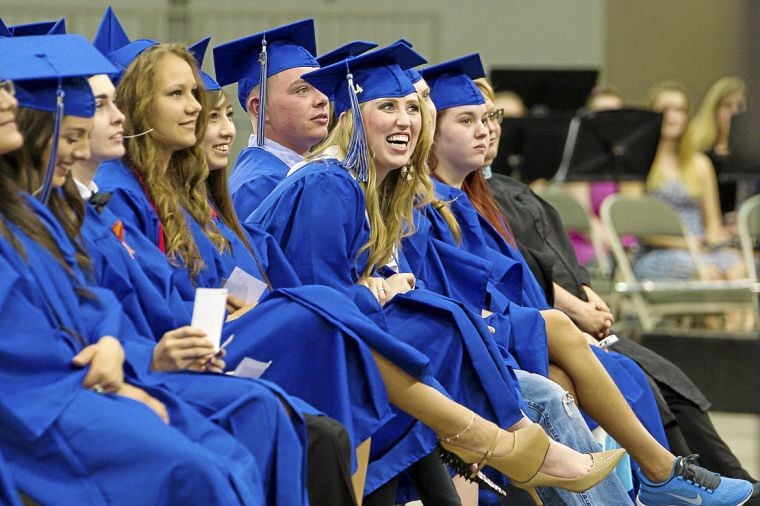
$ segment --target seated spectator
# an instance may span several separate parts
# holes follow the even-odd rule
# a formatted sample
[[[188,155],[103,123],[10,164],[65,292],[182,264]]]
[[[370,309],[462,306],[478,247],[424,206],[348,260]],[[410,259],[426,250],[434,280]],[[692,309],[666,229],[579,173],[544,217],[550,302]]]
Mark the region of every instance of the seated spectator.
[[[685,134],[689,120],[687,93],[681,84],[670,82],[665,82],[654,86],[650,92],[649,106],[654,110],[663,114],[660,144],[646,183],[647,191],[672,205],[678,212],[684,224],[699,242],[710,279],[739,279],[747,276],[741,256],[735,251],[724,247],[732,240],[722,225],[715,172],[709,158],[701,152],[695,151]],[[696,267],[682,241],[660,237],[645,244],[645,252],[634,262],[634,273],[641,279],[690,279],[696,277]]]
[[[747,93],[746,84],[737,76],[724,76],[716,81],[709,89],[692,121],[687,133],[695,150],[705,153],[711,160],[717,174],[720,175],[726,158],[729,154],[729,137],[732,117],[747,110]],[[733,213],[742,200],[736,193],[740,190],[745,198],[757,192],[757,180],[744,182],[730,181],[719,182],[718,187],[722,214]]]

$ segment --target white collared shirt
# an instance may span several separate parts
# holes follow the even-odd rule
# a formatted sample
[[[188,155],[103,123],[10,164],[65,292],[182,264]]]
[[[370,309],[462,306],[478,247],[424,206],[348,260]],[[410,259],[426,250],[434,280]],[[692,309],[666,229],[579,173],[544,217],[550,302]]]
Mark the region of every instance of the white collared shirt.
[[[284,146],[270,139],[265,137],[263,149],[280,159],[284,163],[291,168],[295,165],[304,161],[304,157],[291,149]],[[249,135],[248,147],[257,147],[257,138],[255,134]]]
[[[93,194],[98,192],[98,186],[92,180],[89,185],[85,187],[85,185],[75,178],[73,178],[76,185],[78,191],[83,200],[87,201]]]
[[[333,158],[338,159],[341,155],[340,149],[336,146],[331,146],[324,150],[321,156],[313,159],[314,160],[319,160],[329,158]],[[301,168],[310,163],[303,158],[302,161],[290,166],[290,170],[288,171],[287,176],[289,176],[297,171]],[[356,177],[351,173],[352,177]]]

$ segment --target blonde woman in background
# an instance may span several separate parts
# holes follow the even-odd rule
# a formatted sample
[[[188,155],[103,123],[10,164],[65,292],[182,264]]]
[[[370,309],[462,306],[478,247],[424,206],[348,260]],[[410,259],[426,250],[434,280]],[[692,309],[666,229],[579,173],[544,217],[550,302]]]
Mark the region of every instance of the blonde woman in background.
[[[743,80],[736,76],[724,76],[712,84],[705,96],[699,109],[695,115],[686,134],[695,150],[705,153],[713,163],[716,173],[720,176],[726,158],[729,154],[729,139],[732,117],[737,114],[745,112],[747,108],[747,87]],[[727,181],[719,183],[719,194],[722,213],[726,214],[734,212],[743,199],[756,192],[757,180],[748,181]]]
[[[507,90],[508,91],[500,91],[495,93],[494,104],[497,110],[500,109],[503,111],[503,117],[514,118],[524,117],[527,113],[526,107],[521,97],[515,92]]]
[[[745,276],[745,269],[741,257],[733,250],[723,247],[732,239],[723,226],[719,205],[717,181],[712,163],[705,154],[695,149],[689,136],[685,135],[689,122],[689,104],[685,88],[677,82],[667,81],[655,85],[649,92],[649,108],[663,114],[660,144],[646,183],[647,191],[671,204],[677,211],[686,227],[699,241],[709,277],[713,279],[739,279]],[[641,279],[690,279],[696,275],[695,266],[682,241],[663,238],[647,244],[648,250],[639,257],[634,266],[635,274]]]

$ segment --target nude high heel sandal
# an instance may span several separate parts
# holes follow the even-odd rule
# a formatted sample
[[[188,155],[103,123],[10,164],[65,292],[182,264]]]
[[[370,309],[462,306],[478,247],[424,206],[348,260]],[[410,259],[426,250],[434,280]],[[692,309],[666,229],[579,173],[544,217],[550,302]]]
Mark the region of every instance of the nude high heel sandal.
[[[513,449],[505,455],[494,455],[501,433],[499,429],[490,446],[484,453],[465,448],[453,443],[472,427],[475,417],[465,430],[453,437],[440,439],[440,443],[447,463],[454,462],[453,469],[469,479],[477,479],[478,473],[486,464],[508,477],[513,485],[527,491],[538,506],[543,504],[534,488],[539,486],[558,487],[575,492],[585,491],[602,481],[614,468],[626,453],[624,449],[592,453],[593,465],[589,472],[577,478],[562,478],[548,475],[540,471],[549,449],[549,439],[539,424],[532,424],[514,432],[515,440]],[[473,467],[474,462],[478,463]]]

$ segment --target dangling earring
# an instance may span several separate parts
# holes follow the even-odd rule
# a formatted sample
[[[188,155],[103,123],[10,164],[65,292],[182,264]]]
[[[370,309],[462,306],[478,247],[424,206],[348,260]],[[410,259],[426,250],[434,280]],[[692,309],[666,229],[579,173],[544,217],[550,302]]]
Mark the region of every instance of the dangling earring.
[[[414,169],[409,161],[406,165],[401,168],[400,176],[401,180],[407,182],[411,182],[414,176]]]

